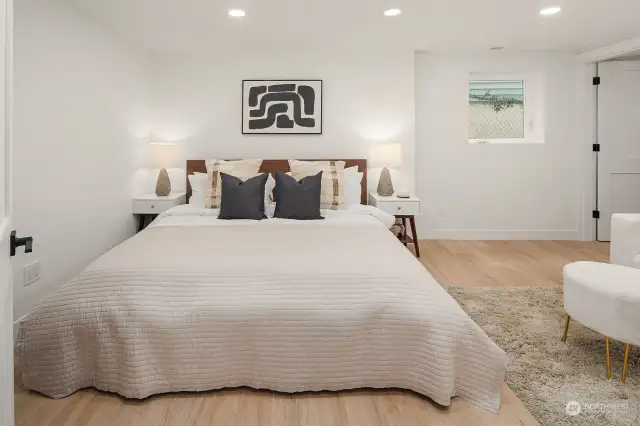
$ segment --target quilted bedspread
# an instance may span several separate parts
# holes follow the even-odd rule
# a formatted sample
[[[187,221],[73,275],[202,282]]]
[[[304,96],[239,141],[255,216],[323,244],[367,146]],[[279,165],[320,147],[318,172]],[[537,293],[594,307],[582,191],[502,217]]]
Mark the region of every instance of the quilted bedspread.
[[[332,212],[325,221],[303,222],[270,219],[258,222],[217,220],[213,215],[183,206],[164,214],[149,228],[116,247],[89,265],[85,271],[37,304],[21,324],[17,345],[24,386],[57,399],[91,386],[130,398],[144,398],[155,393],[208,390],[242,386],[286,392],[403,387],[425,395],[442,405],[449,405],[452,397],[458,396],[497,412],[507,361],[505,353],[475,324],[404,246],[374,216]]]

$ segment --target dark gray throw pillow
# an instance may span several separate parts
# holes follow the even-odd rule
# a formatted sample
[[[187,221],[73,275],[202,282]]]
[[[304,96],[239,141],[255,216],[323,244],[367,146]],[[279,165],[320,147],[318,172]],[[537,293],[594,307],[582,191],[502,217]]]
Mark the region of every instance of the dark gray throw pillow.
[[[320,206],[322,175],[322,171],[316,175],[305,177],[299,181],[285,173],[277,172],[275,178],[276,183],[275,190],[276,204],[274,216],[276,218],[303,220],[317,220],[324,219],[320,213]]]
[[[269,175],[266,173],[253,177],[245,181],[231,175],[221,172],[221,199],[219,219],[244,219],[259,220],[266,219],[264,201],[266,184]]]

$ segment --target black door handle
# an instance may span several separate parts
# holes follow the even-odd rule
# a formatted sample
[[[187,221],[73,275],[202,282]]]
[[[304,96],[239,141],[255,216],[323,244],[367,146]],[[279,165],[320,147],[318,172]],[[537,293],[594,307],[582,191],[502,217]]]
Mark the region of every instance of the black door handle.
[[[31,253],[33,248],[33,237],[16,238],[16,231],[12,231],[10,235],[10,255],[15,257],[17,247],[24,246],[25,248],[25,253]]]

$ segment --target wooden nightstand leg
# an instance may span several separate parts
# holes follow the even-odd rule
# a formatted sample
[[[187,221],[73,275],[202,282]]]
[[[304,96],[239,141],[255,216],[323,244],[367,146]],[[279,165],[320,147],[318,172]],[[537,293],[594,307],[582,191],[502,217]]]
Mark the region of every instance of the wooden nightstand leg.
[[[415,216],[410,216],[410,219],[409,217],[411,227],[412,237],[414,241],[414,246],[416,255],[419,259],[420,255],[420,252],[418,239],[415,222]]]
[[[407,233],[407,230],[406,217],[402,217],[401,219],[403,227],[403,237],[406,237]],[[405,242],[404,241],[404,245],[406,248],[408,244]]]

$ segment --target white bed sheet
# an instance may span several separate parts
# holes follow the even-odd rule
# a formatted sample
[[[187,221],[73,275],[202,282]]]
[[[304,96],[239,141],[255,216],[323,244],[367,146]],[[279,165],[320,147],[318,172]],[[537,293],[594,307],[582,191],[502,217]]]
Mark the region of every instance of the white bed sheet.
[[[353,205],[344,210],[321,210],[321,214],[325,219],[321,220],[305,221],[273,218],[273,206],[268,207],[266,213],[268,218],[260,221],[250,220],[226,220],[218,219],[219,209],[208,209],[195,205],[186,204],[175,207],[160,214],[149,227],[186,226],[281,226],[285,225],[298,226],[351,226],[360,225],[367,226],[371,225],[384,227],[388,229],[395,223],[395,217],[373,206],[363,205]]]

